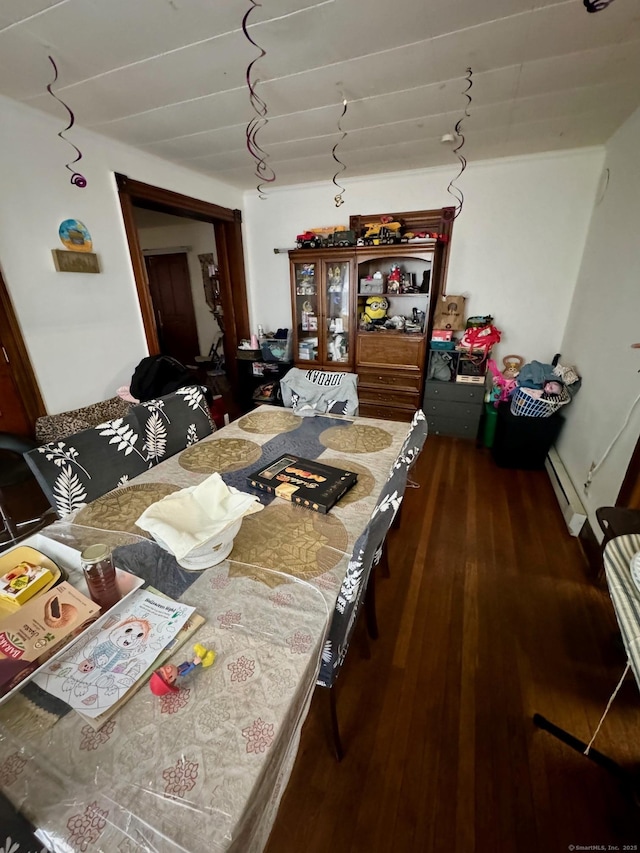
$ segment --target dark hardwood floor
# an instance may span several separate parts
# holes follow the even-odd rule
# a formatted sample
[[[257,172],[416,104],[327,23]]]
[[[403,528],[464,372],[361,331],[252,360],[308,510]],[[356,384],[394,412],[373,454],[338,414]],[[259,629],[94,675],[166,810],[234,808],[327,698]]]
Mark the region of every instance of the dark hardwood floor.
[[[354,642],[336,687],[346,757],[340,765],[333,758],[326,729],[326,696],[317,689],[303,732],[298,756],[266,853],[554,853],[600,845],[605,849],[639,849],[640,813],[614,777],[534,726],[531,718],[536,711],[588,741],[626,664],[608,591],[595,583],[576,540],[568,536],[546,473],[497,469],[489,452],[465,441],[430,436],[414,472],[422,487],[407,490],[401,528],[390,533],[389,550],[391,578],[378,578],[377,590],[380,637],[367,661]],[[630,768],[640,759],[640,695],[630,675],[617,697],[596,741],[597,748]]]

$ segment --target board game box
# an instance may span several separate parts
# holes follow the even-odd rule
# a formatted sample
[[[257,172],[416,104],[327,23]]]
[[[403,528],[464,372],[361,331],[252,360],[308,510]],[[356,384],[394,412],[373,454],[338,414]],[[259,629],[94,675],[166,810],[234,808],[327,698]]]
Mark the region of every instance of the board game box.
[[[268,492],[289,501],[321,513],[327,513],[336,503],[357,481],[356,473],[287,453],[263,468],[248,475],[248,482],[253,488]]]

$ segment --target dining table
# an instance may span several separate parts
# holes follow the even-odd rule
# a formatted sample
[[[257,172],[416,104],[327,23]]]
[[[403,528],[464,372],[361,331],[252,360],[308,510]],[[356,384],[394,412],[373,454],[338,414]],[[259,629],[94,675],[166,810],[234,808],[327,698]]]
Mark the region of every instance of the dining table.
[[[193,607],[205,621],[188,641],[216,650],[214,666],[183,679],[179,692],[157,697],[143,683],[107,722],[98,728],[32,681],[0,707],[0,790],[36,826],[38,838],[52,851],[91,853],[261,851],[265,846],[292,769],[320,667],[323,646],[353,548],[368,521],[409,430],[409,423],[329,415],[302,418],[287,410],[263,405],[41,531],[31,541],[67,569],[71,582],[83,588],[79,554],[89,544],[103,543],[111,547],[117,567],[142,577],[146,585]],[[217,471],[228,485],[256,495],[265,508],[244,518],[227,560],[197,571],[186,570],[135,523],[146,508],[177,490],[196,485]],[[287,452],[358,473],[357,482],[326,515],[249,487],[248,475]],[[170,660],[176,664],[189,656],[187,647],[178,649]]]

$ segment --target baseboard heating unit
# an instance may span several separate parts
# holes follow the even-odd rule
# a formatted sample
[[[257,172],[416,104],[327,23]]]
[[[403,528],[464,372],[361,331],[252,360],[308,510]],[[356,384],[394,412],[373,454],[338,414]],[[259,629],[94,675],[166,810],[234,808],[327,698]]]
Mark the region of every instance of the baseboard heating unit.
[[[569,532],[571,536],[577,537],[582,529],[587,517],[585,509],[555,448],[551,447],[545,462],[545,466]]]

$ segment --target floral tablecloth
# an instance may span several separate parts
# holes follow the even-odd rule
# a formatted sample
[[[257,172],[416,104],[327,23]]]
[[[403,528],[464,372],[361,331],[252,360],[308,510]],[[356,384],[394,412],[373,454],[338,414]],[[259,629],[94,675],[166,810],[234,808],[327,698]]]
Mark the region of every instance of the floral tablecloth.
[[[259,851],[264,847],[296,755],[301,729],[316,681],[324,637],[354,542],[363,530],[407,431],[407,424],[356,418],[296,418],[290,412],[263,407],[136,478],[131,484],[77,512],[73,525],[60,522],[48,530],[52,541],[59,540],[77,549],[93,541],[128,542],[121,552],[123,564],[143,575],[150,584],[194,607],[207,620],[192,639],[216,650],[215,666],[184,679],[179,693],[154,697],[145,685],[98,731],[61,703],[52,704],[32,685],[0,708],[0,786],[10,800],[32,820],[52,850],[112,853],[135,851]],[[245,519],[229,559],[200,573],[185,572],[158,546],[144,539],[133,523],[152,494],[195,484],[218,469],[229,483],[246,490],[246,473],[287,451],[359,471],[358,485],[326,516],[262,495],[266,510]],[[175,653],[174,664],[188,657],[188,647]],[[141,535],[105,532],[125,529]]]

